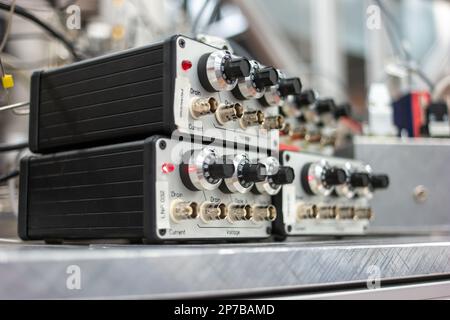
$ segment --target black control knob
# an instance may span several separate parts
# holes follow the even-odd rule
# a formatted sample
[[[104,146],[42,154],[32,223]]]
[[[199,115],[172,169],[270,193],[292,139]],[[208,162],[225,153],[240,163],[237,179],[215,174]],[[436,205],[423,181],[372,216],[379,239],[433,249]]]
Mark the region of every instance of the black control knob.
[[[334,113],[336,109],[336,105],[334,100],[332,99],[324,99],[316,102],[316,106],[315,107],[317,114],[321,115],[327,113]]]
[[[257,87],[257,88],[262,89],[265,87],[269,87],[277,84],[279,80],[279,76],[277,71],[275,68],[271,67],[267,67],[259,70],[255,73],[254,77],[254,81]]]
[[[250,182],[255,182],[255,183],[259,182],[263,182],[266,178],[267,177],[266,173],[266,169],[264,165],[260,164],[252,165],[254,164],[247,164],[243,166],[242,171],[242,177],[245,181]]]
[[[300,109],[304,107],[306,107],[316,102],[317,97],[316,96],[316,92],[313,90],[305,90],[299,95],[295,96],[295,103],[298,107]]]
[[[388,188],[390,183],[389,176],[387,175],[383,175],[379,174],[381,175],[374,175],[370,176],[370,183],[373,189],[384,189]]]
[[[352,108],[350,104],[346,103],[338,106],[337,107],[334,114],[336,119],[339,119],[343,117],[347,117],[351,116],[352,112]]]
[[[273,182],[278,185],[285,185],[290,184],[294,181],[295,177],[295,173],[293,169],[294,168],[281,166],[278,171],[274,176],[271,176]]]
[[[291,95],[299,95],[301,92],[302,88],[302,84],[300,78],[291,78],[287,79],[281,79],[279,85],[279,87],[280,95],[284,97]]]
[[[322,179],[323,179],[324,184],[328,186],[335,186],[343,184],[346,182],[347,178],[346,172],[342,169],[334,168],[330,168],[325,171]]]
[[[224,73],[228,79],[235,79],[239,78],[248,77],[250,74],[251,66],[249,60],[245,58],[234,58],[227,60],[224,65]]]
[[[355,188],[361,188],[368,187],[370,184],[370,178],[368,174],[364,173],[352,173],[350,177],[350,185]]]
[[[305,115],[301,114],[303,115],[299,115],[301,116],[297,117],[297,121],[302,124],[303,124],[307,123],[307,119],[306,119]]]
[[[208,166],[208,171],[210,175],[213,179],[222,179],[231,178],[234,174],[235,169],[234,164],[212,164]]]

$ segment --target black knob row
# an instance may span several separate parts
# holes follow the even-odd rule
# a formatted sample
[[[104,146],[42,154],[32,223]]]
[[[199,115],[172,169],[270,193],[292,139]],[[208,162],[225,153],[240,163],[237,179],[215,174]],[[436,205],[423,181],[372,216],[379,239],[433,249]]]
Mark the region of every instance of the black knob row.
[[[322,115],[328,113],[332,113],[333,115],[337,108],[334,100],[332,99],[323,99],[317,101],[315,106],[315,110],[318,115]]]
[[[233,58],[226,61],[224,65],[224,73],[228,79],[235,79],[247,77],[250,75],[251,67],[249,60],[245,58],[239,57],[237,58]]]
[[[268,177],[265,166],[261,164],[253,165],[248,164],[243,167],[242,177],[245,181],[252,182],[262,182]],[[290,184],[295,180],[295,174],[294,169],[290,167],[280,166],[276,174],[270,176],[272,182],[278,185],[283,185]]]
[[[322,180],[324,184],[330,187],[336,186],[344,184],[347,180],[347,176],[346,172],[342,169],[336,168],[325,169]]]
[[[213,179],[225,179],[230,178],[234,175],[235,167],[233,164],[212,164],[208,166],[208,171],[210,175]]]
[[[245,164],[242,170],[242,177],[245,181],[250,182],[261,182],[265,180],[267,176],[265,166],[261,164]]]
[[[370,177],[368,174],[364,173],[351,173],[349,181],[351,186],[355,188],[361,188],[368,187],[370,184]]]
[[[357,172],[347,175],[346,171],[342,169],[334,167],[324,167],[322,172],[321,181],[325,187],[330,188],[348,183],[354,188],[362,188],[369,187],[373,190],[380,189],[386,189],[389,185],[389,177],[383,174],[373,175],[366,173]],[[309,172],[310,168],[313,163],[309,163],[304,166],[301,171],[301,184],[306,193],[314,195],[310,185],[310,181]]]
[[[370,183],[373,189],[384,189],[388,188],[390,183],[389,176],[387,175],[380,174],[378,175],[371,175],[370,178]]]
[[[282,97],[286,97],[292,95],[297,95],[301,94],[302,88],[302,84],[300,78],[289,78],[287,79],[281,79],[279,83],[279,90],[280,94]]]
[[[257,88],[262,89],[266,87],[269,87],[277,84],[279,80],[279,76],[277,71],[275,68],[271,67],[267,67],[261,69],[256,72],[255,71],[254,80],[255,84]]]
[[[299,109],[310,106],[311,105],[316,102],[317,98],[317,93],[313,90],[305,90],[298,95],[294,96],[294,101],[296,105]]]
[[[279,185],[285,185],[290,184],[294,181],[295,177],[295,173],[293,169],[294,168],[289,167],[281,166],[278,171],[274,176],[271,176],[272,181],[276,184]]]

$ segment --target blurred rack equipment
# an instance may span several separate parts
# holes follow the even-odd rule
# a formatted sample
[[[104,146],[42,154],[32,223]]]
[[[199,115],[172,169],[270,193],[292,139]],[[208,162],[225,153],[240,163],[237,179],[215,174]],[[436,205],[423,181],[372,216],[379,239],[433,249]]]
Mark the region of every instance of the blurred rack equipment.
[[[371,201],[373,209],[377,212],[377,218],[371,226],[371,230],[376,233],[421,233],[450,232],[450,199],[449,195],[450,185],[449,163],[450,155],[450,139],[429,139],[425,138],[415,139],[356,137],[355,142],[355,158],[369,162],[376,168],[390,175],[391,184],[388,192],[378,192]]]
[[[431,101],[431,98],[429,93],[425,91],[415,91],[417,92],[412,92],[402,97],[393,103],[394,117],[394,123],[397,128],[399,135],[411,137],[421,137],[424,133],[424,128],[426,125],[426,110]]]
[[[279,194],[275,196],[274,202],[278,211],[278,217],[274,224],[275,233],[283,237],[289,235],[360,235],[366,233],[373,217],[373,212],[370,202],[375,189],[386,189],[389,185],[389,177],[384,174],[375,174],[370,166],[362,162],[339,158],[326,157],[312,154],[291,152],[287,151],[281,154],[280,162],[284,165],[294,168],[295,178],[292,184],[285,186]]]
[[[283,103],[280,108],[280,112],[285,118],[286,126],[281,132],[280,142],[282,150],[295,150],[332,156],[336,150],[339,134],[339,122],[342,118],[351,117],[351,106],[347,104],[337,105],[333,99],[327,98],[318,98],[317,93],[313,90],[304,90],[300,95],[290,95]]]
[[[292,168],[280,165],[277,158],[270,156],[267,151],[240,151],[234,148],[199,144],[154,136],[148,140],[42,156],[32,156],[23,160],[21,166],[19,221],[19,231],[21,239],[55,241],[105,239],[125,239],[135,241],[143,240],[150,243],[170,241],[209,241],[214,240],[235,241],[264,239],[272,235],[272,222],[277,218],[277,211],[270,198],[279,193],[283,185],[292,183],[294,176]]]
[[[186,135],[199,136],[245,145],[252,144],[268,150],[278,150],[279,130],[284,128],[284,119],[279,114],[278,106],[288,95],[301,93],[301,83],[299,78],[288,78],[278,70],[233,54],[230,48],[217,48],[177,34],[164,42],[84,61],[53,70],[35,72],[32,77],[30,126],[29,137],[31,151],[38,153],[48,153],[144,139],[153,134],[170,135],[176,130]]]

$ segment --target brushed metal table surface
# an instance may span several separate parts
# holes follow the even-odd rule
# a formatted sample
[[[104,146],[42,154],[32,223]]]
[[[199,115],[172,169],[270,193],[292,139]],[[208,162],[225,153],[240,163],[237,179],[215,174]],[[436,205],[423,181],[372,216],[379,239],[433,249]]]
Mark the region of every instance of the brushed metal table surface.
[[[261,294],[272,295],[277,292],[317,289],[322,287],[359,285],[364,286],[374,270],[378,270],[382,285],[387,280],[402,280],[426,277],[450,278],[450,237],[364,238],[317,240],[305,239],[282,243],[191,245],[163,245],[159,246],[137,245],[58,245],[28,244],[0,240],[0,299],[104,298],[168,298],[257,296]],[[80,289],[68,289],[67,282],[71,275],[69,266],[79,267]]]

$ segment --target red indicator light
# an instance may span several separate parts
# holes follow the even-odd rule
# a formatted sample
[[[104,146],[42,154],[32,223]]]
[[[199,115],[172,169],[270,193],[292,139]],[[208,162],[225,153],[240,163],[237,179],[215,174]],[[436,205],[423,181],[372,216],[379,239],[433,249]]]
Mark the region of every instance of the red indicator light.
[[[309,175],[308,178],[309,183],[310,182],[314,180],[316,178],[312,175]]]
[[[187,71],[192,68],[192,62],[188,60],[183,60],[181,66],[184,71]]]
[[[174,171],[175,170],[175,166],[171,163],[164,163],[162,166],[162,171],[164,174],[168,174]]]

